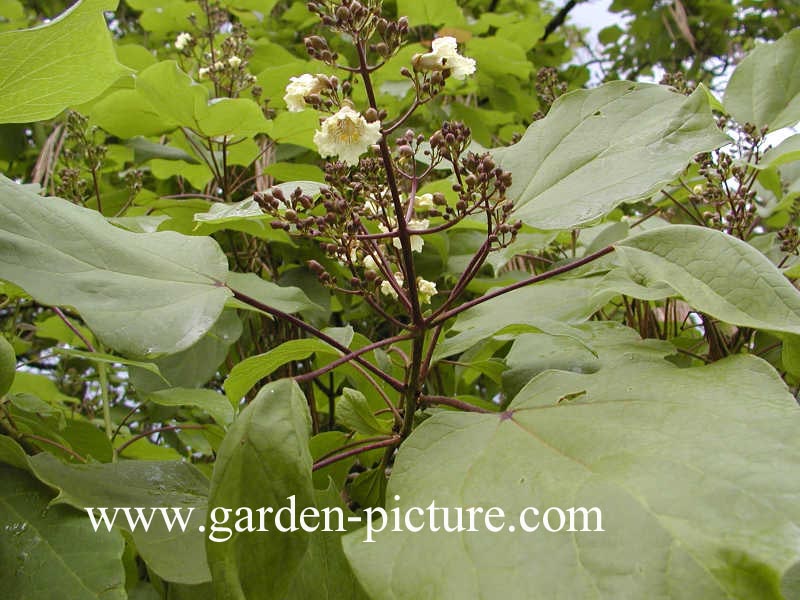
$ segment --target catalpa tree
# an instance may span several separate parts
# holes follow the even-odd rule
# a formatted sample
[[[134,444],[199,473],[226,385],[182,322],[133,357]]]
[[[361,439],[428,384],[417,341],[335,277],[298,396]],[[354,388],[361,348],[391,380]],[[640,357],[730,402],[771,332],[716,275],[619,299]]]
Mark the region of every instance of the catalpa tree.
[[[24,5],[12,0],[0,5],[0,293],[0,587],[8,598],[409,598],[793,598],[800,595],[800,416],[796,400],[800,378],[800,235],[798,229],[800,138],[785,131],[800,120],[800,42],[795,8],[764,14],[757,31],[770,42],[722,51],[691,31],[704,9],[682,2],[670,4],[675,62],[660,84],[610,79],[615,69],[637,74],[667,59],[628,55],[653,13],[622,1],[611,8],[637,13],[627,32],[603,29],[608,82],[587,88],[589,65],[566,64],[582,33],[567,20],[574,1],[558,11],[537,3],[348,0],[183,2],[82,0],[35,28],[31,23],[65,7]],[[739,37],[754,29],[750,4],[731,3]]]

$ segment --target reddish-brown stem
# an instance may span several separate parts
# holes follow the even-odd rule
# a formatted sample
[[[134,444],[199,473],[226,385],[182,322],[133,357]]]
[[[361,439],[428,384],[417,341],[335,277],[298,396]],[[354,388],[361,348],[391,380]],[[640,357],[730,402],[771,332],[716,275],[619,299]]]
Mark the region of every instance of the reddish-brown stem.
[[[383,135],[387,135],[391,133],[401,126],[413,113],[418,107],[429,101],[427,100],[422,100],[418,97],[416,97],[410,108],[400,117],[393,123],[388,126],[387,128],[382,130]]]
[[[602,249],[573,262],[538,275],[533,276],[466,302],[433,318],[429,322],[430,325],[437,325],[455,316],[468,309],[487,301],[507,293],[554,277],[578,268],[614,251],[614,246],[607,246]]]
[[[127,440],[116,449],[116,453],[120,454],[129,446],[139,440],[161,432],[185,429],[205,429],[207,425],[179,424],[175,425],[165,426],[152,429],[142,433],[138,434]]]
[[[486,409],[457,399],[445,396],[433,396],[423,395],[420,399],[422,404],[441,405],[447,406],[465,411],[479,413],[490,414],[493,412]]]
[[[379,305],[377,301],[373,299],[370,295],[364,295],[363,298],[380,316],[390,322],[394,325],[400,329],[408,329],[408,325],[400,321],[391,315],[387,312]]]
[[[255,308],[280,319],[288,322],[327,343],[345,354],[351,353],[351,350],[331,337],[300,319],[292,315],[276,309],[265,304],[236,290],[230,289],[235,298]],[[368,361],[359,356],[357,356],[352,359],[357,363],[368,369],[382,379],[396,390],[402,392],[406,390],[404,384],[393,377],[385,373],[380,369]]]
[[[96,352],[95,348],[83,334],[70,320],[59,307],[53,306],[52,310],[83,343],[90,352]]]
[[[440,324],[435,326],[422,367],[420,378],[423,382],[427,379],[436,346],[444,325]]]
[[[318,461],[313,466],[313,472],[334,463],[359,454],[376,449],[393,446],[397,445],[402,439],[397,436],[392,437],[354,448]]]
[[[405,278],[409,291],[409,299],[411,303],[412,322],[418,327],[422,325],[424,321],[419,302],[415,271],[409,233],[401,201],[393,164],[385,134],[382,134],[378,144],[387,179],[387,184],[391,195],[398,228],[405,273]],[[370,107],[377,111],[378,107],[368,67],[365,50],[365,44],[363,40],[357,40],[356,46],[362,78]]]
[[[433,314],[429,319],[434,319],[439,315],[445,312],[459,296],[479,271],[489,253],[491,243],[491,239],[487,238],[470,261],[446,300]]]
[[[27,433],[22,433],[21,436],[47,444],[57,448],[68,454],[77,460],[83,463],[87,463],[86,459],[72,449],[68,448],[57,442],[35,434]]]
[[[322,367],[314,371],[298,375],[294,377],[295,381],[299,383],[314,379],[334,369],[339,366],[373,350],[401,341],[412,339],[415,336],[408,334],[394,336],[375,342],[354,351],[351,351]]]

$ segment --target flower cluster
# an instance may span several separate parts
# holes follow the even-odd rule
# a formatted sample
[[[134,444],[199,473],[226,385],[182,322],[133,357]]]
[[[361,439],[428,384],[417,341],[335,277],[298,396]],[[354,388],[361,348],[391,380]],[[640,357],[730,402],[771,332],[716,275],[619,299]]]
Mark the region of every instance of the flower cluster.
[[[381,16],[378,4],[356,0],[325,2],[311,0],[308,8],[319,16],[324,25],[349,37],[357,48],[359,66],[343,66],[325,38],[315,34],[304,39],[310,57],[354,75],[341,82],[334,76],[306,73],[290,78],[283,99],[289,113],[312,109],[326,114],[312,138],[322,158],[335,159],[325,164],[326,184],[315,197],[297,190],[288,197],[277,189],[255,196],[259,204],[274,217],[273,226],[291,234],[314,238],[332,262],[327,266],[313,260],[308,264],[323,284],[337,289],[343,268],[348,272],[348,292],[364,296],[374,308],[382,297],[395,300],[420,319],[419,306],[431,304],[438,291],[436,283],[417,275],[411,255],[423,252],[426,237],[479,210],[496,211],[497,203],[487,203],[488,182],[463,170],[470,183],[462,193],[474,196],[468,203],[451,207],[442,193],[416,193],[437,162],[449,159],[462,183],[461,159],[469,144],[470,130],[459,123],[447,123],[429,139],[408,129],[391,148],[387,135],[401,126],[417,108],[439,94],[448,78],[462,80],[475,72],[475,60],[460,55],[455,37],[441,37],[433,40],[430,52],[414,55],[408,68],[401,69],[401,74],[411,80],[417,95],[409,112],[387,123],[387,113],[376,106],[370,76],[401,48],[409,29],[407,19],[390,20]],[[352,85],[363,82],[371,107],[359,112],[351,99]],[[427,154],[431,166],[423,173],[417,172],[418,154]],[[365,156],[372,146],[380,149],[379,156]],[[378,64],[370,64],[368,55],[378,56]],[[482,182],[483,190],[470,185],[473,180]],[[432,227],[432,218],[441,220]]]
[[[322,157],[338,157],[348,165],[356,165],[360,156],[381,138],[381,121],[377,118],[365,118],[350,105],[339,102],[338,111],[324,120],[314,136],[314,141]],[[442,72],[462,81],[476,70],[474,59],[464,57],[457,53],[457,40],[452,37],[441,37],[432,41],[432,52],[414,55],[411,66],[418,72],[431,71]],[[320,93],[335,94],[339,82],[322,74],[313,75],[308,73],[291,78],[285,89],[284,101],[289,112],[299,112],[309,107],[329,108],[335,103],[330,101],[323,104]],[[374,47],[382,56],[390,56],[399,46],[398,30],[407,30],[407,22],[399,26],[383,19],[376,29],[386,38],[392,40],[394,49],[390,51],[387,43],[378,44]],[[329,26],[337,27],[347,31],[343,21],[360,19],[363,11],[360,4],[353,3],[346,7],[342,7],[331,16],[327,16]],[[330,64],[336,59],[335,53],[330,52],[325,39],[319,36],[312,36],[306,39],[306,46],[310,55]]]

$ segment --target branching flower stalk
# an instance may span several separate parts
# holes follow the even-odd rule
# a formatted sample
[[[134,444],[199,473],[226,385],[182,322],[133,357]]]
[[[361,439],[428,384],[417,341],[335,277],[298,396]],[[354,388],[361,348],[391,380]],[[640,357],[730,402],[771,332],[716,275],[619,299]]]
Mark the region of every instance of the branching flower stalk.
[[[287,194],[277,187],[254,197],[273,219],[272,226],[294,236],[315,240],[329,259],[307,263],[322,284],[333,290],[359,297],[397,333],[353,352],[301,319],[261,306],[257,307],[290,322],[337,348],[343,355],[326,365],[295,376],[295,381],[306,384],[351,361],[389,384],[401,396],[397,407],[387,400],[387,409],[395,415],[394,434],[365,446],[343,448],[325,458],[325,464],[363,452],[365,447],[394,447],[411,433],[418,409],[438,404],[461,410],[483,410],[451,397],[430,394],[426,389],[436,347],[447,321],[465,310],[500,295],[574,269],[613,250],[609,247],[569,264],[471,300],[463,298],[472,280],[478,275],[490,254],[513,243],[522,224],[513,220],[513,204],[506,197],[512,175],[497,164],[490,153],[471,152],[471,131],[461,122],[445,122],[429,137],[409,129],[398,135],[419,109],[440,94],[449,78],[463,79],[475,72],[475,60],[459,55],[455,38],[435,38],[430,52],[417,54],[400,73],[410,81],[414,96],[410,106],[392,120],[378,102],[372,75],[401,49],[409,30],[405,17],[394,21],[382,17],[380,2],[344,0],[337,2],[310,2],[309,9],[320,17],[323,25],[351,40],[357,60],[355,66],[342,65],[325,38],[316,34],[305,39],[308,55],[345,73],[345,79],[321,74],[305,74],[288,81],[284,101],[291,112],[314,108],[324,115],[314,139],[322,156],[330,158],[325,167],[326,185],[315,195],[298,188]],[[468,219],[482,222],[487,237],[444,297],[435,281],[428,281],[419,275],[414,255],[423,251],[426,237],[447,230]],[[401,382],[367,360],[364,355],[381,347],[403,354],[406,373]],[[454,200],[441,193],[419,193],[438,167],[452,171]],[[351,98],[354,85],[362,85],[368,104],[361,113]],[[256,307],[259,302],[237,293],[237,298]],[[396,345],[411,342],[410,355]]]

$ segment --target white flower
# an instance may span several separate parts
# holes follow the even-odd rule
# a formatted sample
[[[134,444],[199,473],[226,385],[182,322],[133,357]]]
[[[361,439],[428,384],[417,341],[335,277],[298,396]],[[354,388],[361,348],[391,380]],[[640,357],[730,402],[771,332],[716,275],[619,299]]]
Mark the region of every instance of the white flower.
[[[446,36],[432,40],[432,52],[414,55],[412,62],[414,68],[421,71],[432,70],[449,70],[452,77],[461,81],[476,71],[476,64],[474,59],[463,57],[457,53],[457,40],[452,37]]]
[[[414,205],[415,209],[422,210],[433,209],[435,206],[433,200],[433,193],[427,193],[419,196],[415,195],[414,200]]]
[[[228,65],[234,68],[238,68],[241,64],[243,60],[239,57],[234,55],[229,58],[228,59]]]
[[[397,299],[398,295],[394,288],[388,280],[381,281],[380,289],[381,293],[385,295],[390,296],[395,299]],[[402,287],[404,280],[404,276],[400,271],[394,274],[395,280],[400,287]]]
[[[213,65],[212,70],[216,71],[220,71],[224,70],[224,64],[220,61],[216,61]]]
[[[192,35],[186,32],[181,32],[176,38],[174,45],[175,48],[180,51],[184,50],[188,44],[193,40]]]
[[[210,71],[210,69],[205,67],[201,67],[198,71],[198,76],[201,80],[202,79],[207,77]]]
[[[378,271],[378,266],[374,258],[370,255],[366,255],[363,260],[363,265],[366,270],[373,271]]]
[[[348,165],[356,165],[361,154],[365,152],[369,146],[377,143],[381,136],[379,120],[369,124],[362,115],[348,106],[343,106],[337,113],[324,120],[321,126],[321,130],[316,131],[313,139],[322,157],[337,156]]]
[[[424,230],[429,228],[429,219],[415,220],[413,219],[408,221],[407,225],[409,230]],[[417,235],[412,235],[410,238],[410,243],[412,252],[422,252],[424,244],[424,237]],[[393,244],[396,248],[401,249],[402,245],[399,238],[395,237],[393,240]]]
[[[324,89],[325,83],[318,75],[304,74],[298,77],[291,77],[285,89],[285,94],[283,98],[290,112],[299,112],[305,109],[306,105],[305,98],[311,94],[315,94]]]
[[[420,303],[425,304],[430,303],[431,298],[438,293],[438,291],[435,283],[426,280],[421,277],[417,277],[417,287]]]

